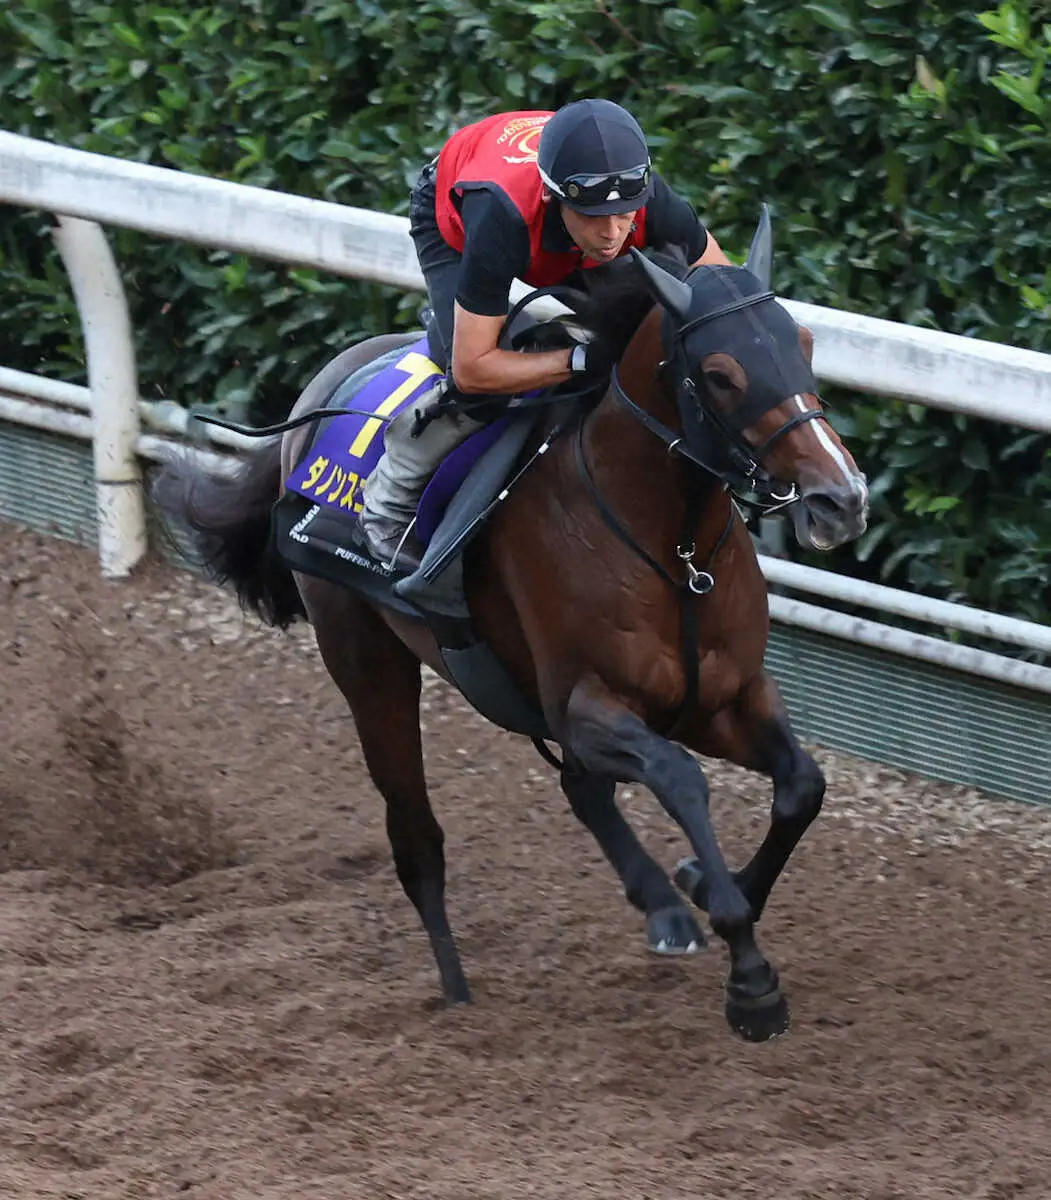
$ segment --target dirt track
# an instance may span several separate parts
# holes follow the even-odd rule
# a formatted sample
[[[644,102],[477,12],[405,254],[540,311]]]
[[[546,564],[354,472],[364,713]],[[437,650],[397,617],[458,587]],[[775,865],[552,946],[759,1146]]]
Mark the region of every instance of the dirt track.
[[[551,772],[527,743],[489,727],[435,679],[426,690],[428,769],[450,859],[450,907],[477,1002],[467,1010],[440,1009],[430,949],[389,863],[380,802],[364,772],[353,728],[304,631],[283,638],[245,622],[217,590],[156,565],[129,584],[103,584],[90,553],[0,526],[0,1196],[99,1199],[185,1195],[195,1200],[520,1197],[676,1200],[680,1198],[1051,1198],[1051,934],[1051,812],[1009,805],[824,752],[829,801],[770,904],[762,936],[793,1002],[793,1032],[765,1047],[735,1041],[722,1019],[722,950],[688,960],[656,961],[593,841],[570,817]],[[769,792],[758,778],[712,764],[713,812],[731,857],[739,862],[762,830]],[[670,866],[684,847],[648,794],[623,794],[625,808],[655,853]]]

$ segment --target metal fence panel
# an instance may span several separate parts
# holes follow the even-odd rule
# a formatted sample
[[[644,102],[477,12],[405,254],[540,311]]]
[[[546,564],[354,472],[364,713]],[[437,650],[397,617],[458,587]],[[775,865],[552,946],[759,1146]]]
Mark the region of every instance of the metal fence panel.
[[[954,783],[966,784],[1018,800],[1051,804],[1051,697],[1001,684],[808,631],[774,625],[766,664],[779,684],[798,734],[806,740]]]
[[[0,424],[0,519],[25,525],[33,529],[93,547],[97,546],[98,528],[91,447],[84,442],[59,434],[6,422]]]

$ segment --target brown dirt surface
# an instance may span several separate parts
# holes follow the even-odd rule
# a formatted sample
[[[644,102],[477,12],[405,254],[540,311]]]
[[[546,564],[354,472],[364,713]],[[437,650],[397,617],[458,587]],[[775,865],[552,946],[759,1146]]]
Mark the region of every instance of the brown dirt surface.
[[[830,785],[825,809],[774,894],[761,933],[794,1007],[790,1035],[760,1047],[735,1040],[722,1018],[723,949],[685,960],[654,960],[645,950],[643,929],[589,835],[573,821],[551,771],[527,742],[490,727],[437,678],[427,678],[424,719],[428,770],[436,809],[448,835],[450,909],[477,1002],[458,1011],[442,1008],[427,939],[391,868],[380,801],[366,774],[354,729],[303,628],[283,637],[242,618],[224,593],[157,563],[123,583],[101,581],[91,552],[0,526],[0,1197],[94,1200],[185,1195],[193,1200],[519,1199],[677,1200],[681,1197],[859,1200],[1044,1200],[1051,1195],[1051,935],[1051,811],[996,800],[820,750]],[[716,826],[733,863],[742,861],[763,830],[770,791],[761,778],[709,763]],[[624,808],[653,852],[670,867],[686,849],[649,794],[621,789]]]

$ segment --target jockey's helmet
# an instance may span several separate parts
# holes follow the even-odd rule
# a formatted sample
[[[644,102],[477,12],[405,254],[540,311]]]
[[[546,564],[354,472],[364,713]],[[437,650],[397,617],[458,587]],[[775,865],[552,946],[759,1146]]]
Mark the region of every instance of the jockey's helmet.
[[[599,216],[629,212],[643,207],[652,194],[652,173],[649,153],[644,133],[634,117],[618,104],[602,99],[582,99],[565,105],[554,113],[543,129],[538,149],[538,166],[542,180],[551,193],[572,209],[584,215]]]

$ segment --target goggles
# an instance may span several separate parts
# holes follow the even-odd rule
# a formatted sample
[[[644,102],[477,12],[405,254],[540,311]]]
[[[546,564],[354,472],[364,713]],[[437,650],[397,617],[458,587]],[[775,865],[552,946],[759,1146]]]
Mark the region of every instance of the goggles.
[[[651,171],[649,163],[628,170],[610,174],[595,175],[579,174],[568,176],[561,185],[557,184],[544,172],[540,171],[544,184],[555,194],[583,207],[600,204],[619,199],[631,200],[644,194],[649,186]]]

